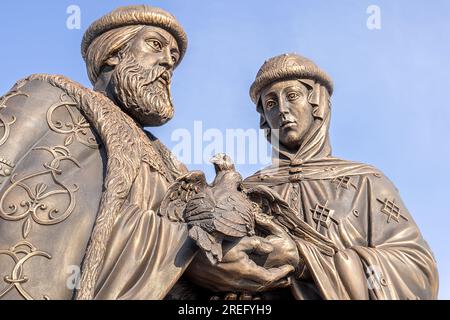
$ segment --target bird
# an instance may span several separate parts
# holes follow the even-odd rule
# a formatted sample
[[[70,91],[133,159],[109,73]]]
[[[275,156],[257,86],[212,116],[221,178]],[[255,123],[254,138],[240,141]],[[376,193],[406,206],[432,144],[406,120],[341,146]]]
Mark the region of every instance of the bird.
[[[255,235],[255,214],[259,209],[256,203],[249,200],[244,191],[242,176],[236,171],[232,158],[223,153],[219,153],[210,160],[214,166],[216,174],[214,181],[209,185],[203,172],[199,171],[191,171],[177,179],[169,188],[160,206],[160,215],[166,216],[173,221],[182,221],[188,224],[189,230],[189,235],[205,253],[210,262],[214,264],[221,262],[223,257],[222,246],[223,240],[230,240]]]
[[[275,223],[284,228],[294,239],[299,238],[314,244],[324,254],[332,256],[337,250],[333,242],[321,234],[300,218],[284,199],[269,187],[261,185],[246,187],[241,175],[236,171],[232,158],[223,153],[219,153],[212,158],[211,162],[214,166],[216,175],[211,185],[207,183],[205,175],[202,171],[191,171],[178,178],[168,189],[161,203],[158,215],[164,216],[173,221],[186,223],[189,229],[189,236],[204,252],[209,261],[214,265],[223,260],[222,244],[224,240],[233,240],[255,235],[257,231],[256,218],[271,219]]]

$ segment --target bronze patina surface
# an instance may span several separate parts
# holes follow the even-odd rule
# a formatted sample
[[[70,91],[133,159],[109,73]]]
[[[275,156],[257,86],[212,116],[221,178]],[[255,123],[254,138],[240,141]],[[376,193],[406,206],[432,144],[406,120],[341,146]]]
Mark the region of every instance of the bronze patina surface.
[[[333,87],[332,79],[312,61],[295,54],[285,54],[266,60],[249,91],[269,140],[273,147],[273,164],[243,180],[227,155],[217,155],[214,160],[217,176],[209,186],[202,172],[189,172],[158,139],[143,128],[163,125],[173,118],[174,110],[170,90],[172,75],[187,50],[187,36],[174,16],[162,9],[148,6],[120,7],[96,21],[86,31],[82,44],[82,53],[93,88],[89,89],[63,76],[36,74],[19,81],[0,101],[0,299],[433,299],[437,297],[438,279],[435,258],[394,186],[384,174],[372,166],[333,157],[328,135]],[[71,286],[68,275],[77,266],[82,274],[79,285]]]

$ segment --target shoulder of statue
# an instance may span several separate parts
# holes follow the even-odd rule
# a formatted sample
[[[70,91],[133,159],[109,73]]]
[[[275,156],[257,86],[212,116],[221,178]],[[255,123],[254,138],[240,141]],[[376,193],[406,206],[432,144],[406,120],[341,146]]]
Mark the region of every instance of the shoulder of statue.
[[[287,181],[288,175],[288,167],[279,167],[272,165],[270,165],[256,172],[252,175],[244,179],[244,183],[247,187],[255,184],[260,185],[258,184],[271,185],[277,185],[283,182]]]
[[[395,197],[399,198],[400,194],[399,190],[389,177],[385,175],[382,171],[372,166],[374,172],[364,173],[359,175],[361,183],[365,181],[370,184],[372,193],[373,193],[382,197]]]
[[[82,85],[77,83],[74,81],[66,77],[61,75],[43,74],[33,74],[21,79],[16,82],[11,89],[11,91],[24,90],[30,90],[43,89],[46,87],[53,87],[62,90],[53,84],[56,82],[64,82],[68,83],[75,84],[81,87]],[[34,86],[30,86],[31,83]]]
[[[257,183],[261,181],[262,179],[261,175],[262,177],[264,170],[265,169],[262,169],[249,176],[244,179],[244,183],[249,183],[249,184],[253,183]]]
[[[82,148],[87,148],[93,152],[100,148],[101,142],[96,135],[95,131],[86,119],[80,112],[79,104],[70,96],[68,87],[76,87],[81,90],[82,86],[64,77],[41,74],[35,74],[21,80],[16,83],[9,92],[0,98],[0,124],[4,129],[0,135],[0,157],[12,163],[16,163],[28,153],[34,154],[32,146],[40,147],[36,144],[42,140],[42,146],[47,147],[62,146],[63,149],[72,149],[78,145]]]
[[[12,88],[4,95],[0,99],[0,105],[6,105],[7,102],[9,108],[15,107],[32,105],[33,110],[27,110],[30,112],[39,112],[39,110],[47,108],[53,104],[62,101],[75,102],[69,92],[72,91],[76,91],[80,93],[80,95],[96,95],[93,91],[70,79],[64,76],[59,75],[41,74],[33,74],[16,82]],[[37,103],[24,103],[24,100],[32,101]]]

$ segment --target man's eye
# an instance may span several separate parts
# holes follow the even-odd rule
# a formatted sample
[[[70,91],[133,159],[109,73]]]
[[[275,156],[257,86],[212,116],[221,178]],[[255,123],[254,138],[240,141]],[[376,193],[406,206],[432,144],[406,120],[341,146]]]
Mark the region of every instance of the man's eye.
[[[177,58],[174,56],[172,56],[172,61],[175,65],[177,62]]]
[[[162,45],[160,41],[153,39],[151,39],[147,41],[150,46],[154,49],[159,51],[162,50]]]
[[[301,95],[297,92],[291,92],[287,94],[287,97],[289,101],[293,101],[299,98],[300,96]]]

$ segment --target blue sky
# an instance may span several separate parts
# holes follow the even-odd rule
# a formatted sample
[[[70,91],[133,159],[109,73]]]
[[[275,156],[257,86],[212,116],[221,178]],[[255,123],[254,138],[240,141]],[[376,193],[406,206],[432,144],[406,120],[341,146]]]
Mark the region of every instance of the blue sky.
[[[398,187],[405,202],[435,254],[440,272],[440,298],[450,299],[450,250],[446,236],[450,223],[450,161],[450,148],[448,124],[450,117],[448,98],[450,55],[450,0],[398,0],[382,1],[370,0],[311,1],[295,0],[261,1],[214,0],[144,1],[137,2],[164,7],[175,15],[185,28],[190,41],[187,55],[175,73],[172,89],[176,110],[176,117],[165,126],[151,130],[171,148],[177,144],[171,137],[175,130],[182,128],[193,131],[194,121],[202,121],[203,130],[214,128],[223,132],[227,129],[258,129],[259,119],[247,92],[260,65],[269,57],[286,52],[296,52],[312,59],[331,75],[335,83],[331,139],[335,156],[372,164],[384,172]],[[120,5],[137,4],[132,1],[89,1],[85,0],[35,1],[2,1],[0,36],[3,42],[0,52],[0,93],[6,92],[16,80],[32,73],[53,73],[62,74],[89,86],[79,47],[83,32],[94,19]],[[368,5],[378,5],[381,11],[381,30],[369,30],[365,24],[369,16],[366,12]],[[81,29],[69,30],[66,26],[68,5],[78,5],[81,10]],[[237,167],[245,177],[260,168],[260,164],[243,164]],[[206,171],[212,178],[212,167],[206,163],[189,166]]]

